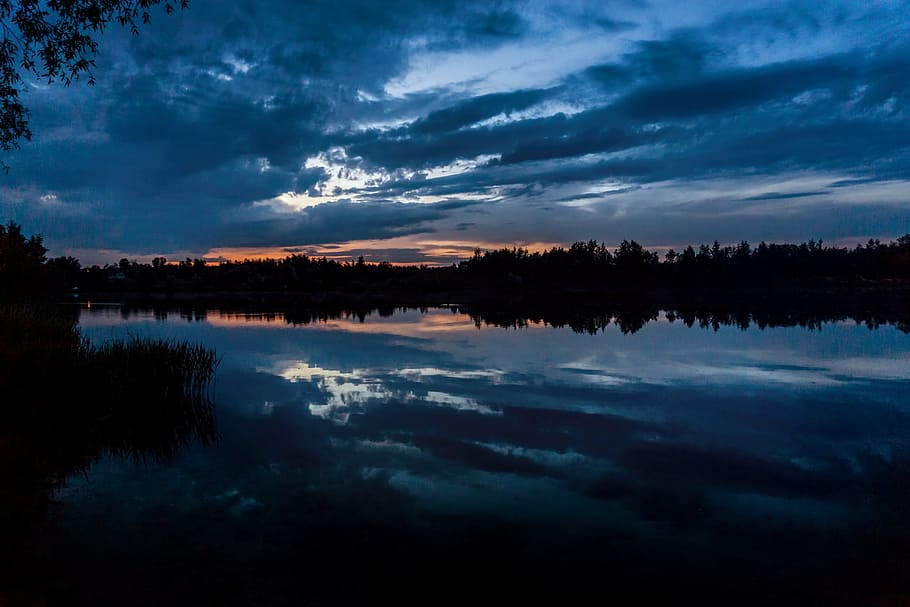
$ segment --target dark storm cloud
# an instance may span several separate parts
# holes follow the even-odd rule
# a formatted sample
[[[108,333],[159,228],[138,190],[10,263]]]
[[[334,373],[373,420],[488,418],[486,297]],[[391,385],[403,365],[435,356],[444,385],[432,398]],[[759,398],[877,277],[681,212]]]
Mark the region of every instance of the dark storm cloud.
[[[886,164],[897,164],[890,169],[906,177],[909,159],[907,142],[910,135],[910,126],[905,122],[892,123],[866,119],[835,119],[816,124],[791,125],[742,134],[737,137],[717,137],[713,143],[702,148],[700,157],[688,159],[681,155],[676,159],[681,169],[710,166],[719,169],[755,167],[768,172],[783,169],[803,169],[810,165],[816,169],[855,169],[882,161]]]
[[[830,192],[826,190],[821,190],[817,191],[806,191],[786,193],[774,192],[764,194],[745,197],[741,200],[753,201],[768,200],[781,200],[823,195],[830,194]]]
[[[616,105],[620,111],[636,120],[649,121],[668,119],[684,119],[700,115],[744,109],[767,101],[790,96],[818,87],[834,86],[841,88],[843,79],[853,75],[849,62],[822,61],[787,63],[749,69],[740,69],[690,80],[682,83],[666,85],[660,84],[644,87],[629,94]]]
[[[266,247],[366,239],[377,239],[433,231],[425,223],[445,217],[447,212],[473,205],[478,203],[453,201],[436,204],[409,204],[398,202],[367,202],[363,203],[339,201],[305,209],[297,214],[240,222],[224,226],[218,235],[217,246],[235,246]]]
[[[639,25],[636,22],[611,19],[606,17],[595,17],[593,20],[594,23],[605,31],[612,33],[619,33],[628,31],[634,29]]]
[[[319,134],[315,123],[325,116],[326,110],[321,103],[303,96],[277,96],[267,101],[253,100],[213,84],[209,94],[169,96],[155,80],[128,84],[118,97],[108,122],[107,132],[112,139],[126,143],[141,142],[147,145],[161,147],[169,165],[168,170],[178,175],[210,169],[237,158],[262,157],[277,165],[290,164]]]
[[[476,44],[478,39],[490,42],[519,38],[528,32],[528,25],[524,17],[514,10],[499,10],[494,8],[489,11],[482,10],[471,12],[455,22],[453,39],[463,43]]]
[[[639,42],[635,50],[624,55],[622,65],[624,72],[637,79],[689,79],[703,71],[711,48],[696,35],[687,35],[681,34],[666,40],[648,40]],[[596,66],[592,73],[598,74]]]
[[[556,91],[538,89],[505,93],[492,94],[475,97],[450,107],[432,112],[425,117],[416,121],[411,128],[415,133],[426,134],[451,131],[474,124],[502,113],[510,113],[518,111],[539,103],[548,96],[552,96]]]
[[[792,40],[797,40],[806,33],[817,33],[823,30],[827,24],[840,23],[850,18],[849,12],[845,10],[845,6],[834,3],[823,4],[802,2],[797,0],[789,0],[757,8],[747,7],[717,16],[709,26],[713,32],[739,39],[749,39],[759,37],[769,38],[780,37]]]
[[[837,188],[841,188],[871,183],[872,183],[878,180],[872,176],[868,178],[842,179],[831,183],[828,187]]]
[[[612,107],[592,109],[570,117],[561,113],[543,118],[530,118],[493,126],[432,131],[419,123],[384,133],[373,132],[359,135],[356,142],[348,147],[349,153],[378,165],[417,169],[490,154],[502,155],[501,162],[507,164],[552,158],[561,158],[632,147],[653,141],[669,134],[669,130],[636,130],[623,125],[624,121]],[[452,109],[453,113],[464,116],[461,107]]]
[[[665,140],[669,131],[665,129],[645,131],[635,131],[617,127],[604,129],[586,128],[566,132],[554,138],[545,137],[520,143],[510,151],[503,154],[500,161],[504,164],[513,164],[531,161],[581,156],[587,154],[632,148],[654,142]]]

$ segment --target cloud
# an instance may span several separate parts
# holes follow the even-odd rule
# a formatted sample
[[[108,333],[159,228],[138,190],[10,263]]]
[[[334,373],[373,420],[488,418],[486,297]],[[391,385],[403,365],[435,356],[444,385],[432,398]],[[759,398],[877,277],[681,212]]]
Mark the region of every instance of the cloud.
[[[818,61],[777,64],[755,68],[740,69],[708,75],[676,84],[647,86],[631,93],[618,104],[618,109],[634,119],[649,121],[668,119],[683,119],[699,115],[738,110],[778,98],[790,96],[820,86],[839,84],[841,79],[850,75],[850,67],[838,61]]]
[[[624,55],[623,61],[626,72],[639,79],[652,80],[687,80],[704,71],[710,49],[706,42],[693,35],[679,34],[667,40],[645,40],[638,42],[635,49]]]
[[[424,134],[453,131],[463,127],[472,125],[500,114],[509,114],[537,104],[549,96],[553,95],[554,91],[542,89],[517,91],[508,93],[496,93],[474,97],[453,106],[431,112],[411,125],[411,130],[417,133]]]
[[[36,138],[10,157],[0,210],[28,221],[55,247],[115,249],[128,252],[304,245],[400,237],[425,233],[458,235],[462,242],[549,242],[591,237],[625,238],[619,228],[674,242],[715,231],[764,239],[882,235],[901,229],[909,201],[898,202],[885,184],[905,181],[910,173],[908,118],[910,30],[900,4],[863,6],[833,1],[811,11],[802,3],[747,2],[738,10],[660,2],[575,3],[390,2],[379,5],[361,0],[306,6],[286,0],[216,6],[201,3],[170,17],[157,18],[136,38],[114,29],[103,37],[95,88],[79,86],[65,90],[36,84],[28,94]],[[707,182],[726,189],[711,195],[716,215],[698,214],[705,197],[693,188]],[[791,174],[826,174],[830,181],[801,188],[786,186]],[[753,215],[773,203],[779,217]],[[411,260],[411,246],[389,246]],[[668,228],[648,227],[673,217]],[[52,194],[60,204],[41,202]]]
[[[449,202],[434,204],[415,205],[397,202],[359,202],[341,201],[308,208],[298,213],[283,216],[225,224],[220,230],[215,246],[266,247],[336,242],[350,240],[386,238],[433,231],[428,223],[446,216],[447,212],[476,204],[472,202]]]

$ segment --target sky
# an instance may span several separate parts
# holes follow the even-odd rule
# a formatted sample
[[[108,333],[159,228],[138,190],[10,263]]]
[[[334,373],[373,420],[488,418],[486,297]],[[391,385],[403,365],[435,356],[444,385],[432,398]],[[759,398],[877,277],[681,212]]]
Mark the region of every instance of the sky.
[[[169,16],[158,10],[137,37],[113,27],[101,37],[93,87],[83,82],[64,87],[31,80],[23,100],[32,112],[33,139],[5,157],[10,173],[0,177],[0,218],[22,223],[25,233],[42,233],[51,255],[75,255],[86,264],[152,257],[226,259],[299,253],[392,262],[447,263],[470,256],[476,247],[526,246],[534,250],[591,239],[614,245],[627,238],[656,249],[717,241],[724,243],[821,239],[830,245],[899,237],[910,229],[910,1],[842,2],[616,0],[547,2],[402,1],[191,0],[189,8]]]

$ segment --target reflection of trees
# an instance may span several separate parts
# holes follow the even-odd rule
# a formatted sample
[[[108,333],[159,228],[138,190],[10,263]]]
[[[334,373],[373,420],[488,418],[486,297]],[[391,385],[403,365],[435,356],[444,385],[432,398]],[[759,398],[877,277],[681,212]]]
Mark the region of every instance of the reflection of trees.
[[[742,293],[735,297],[726,296],[716,291],[705,290],[686,294],[685,298],[674,294],[657,294],[634,297],[620,296],[595,301],[588,297],[486,299],[478,302],[444,306],[454,313],[470,315],[475,325],[519,329],[534,325],[567,327],[578,333],[595,334],[613,325],[624,333],[634,333],[660,318],[694,327],[718,329],[722,326],[734,326],[744,330],[753,326],[760,329],[798,326],[816,330],[826,323],[851,320],[873,329],[881,325],[893,325],[903,332],[910,333],[910,310],[902,297],[883,297],[874,293],[841,294],[836,296],[821,292]],[[220,318],[304,325],[339,320],[365,322],[371,315],[385,318],[407,310],[427,311],[431,307],[366,303],[337,305],[304,300],[296,303],[285,298],[254,302],[212,303]],[[160,305],[152,310],[156,318],[165,319],[174,314],[188,321],[206,319],[206,309],[182,307],[172,311]],[[134,305],[121,307],[120,312],[124,318],[149,313],[149,309]]]
[[[73,319],[29,306],[0,306],[0,388],[3,394],[0,410],[0,542],[5,547],[0,558],[0,589],[15,584],[29,585],[40,561],[40,538],[57,489],[73,474],[84,474],[92,463],[107,453],[142,460],[164,460],[191,442],[211,443],[216,435],[210,388],[216,361],[212,350],[185,344],[137,340],[93,346],[81,337]]]
[[[906,333],[910,332],[910,310],[900,298],[893,299],[861,295],[832,297],[823,293],[784,293],[773,296],[726,298],[710,291],[688,297],[660,296],[631,298],[617,297],[607,301],[592,302],[586,299],[549,301],[541,299],[530,301],[513,301],[507,306],[484,304],[459,305],[456,310],[470,315],[477,326],[488,325],[509,328],[521,328],[530,324],[543,324],[555,327],[568,327],[578,333],[596,334],[613,324],[623,333],[634,333],[662,316],[669,322],[681,322],[690,327],[710,328],[717,330],[722,326],[734,326],[744,330],[753,325],[760,329],[798,326],[816,330],[826,323],[850,320],[871,328],[891,324]]]

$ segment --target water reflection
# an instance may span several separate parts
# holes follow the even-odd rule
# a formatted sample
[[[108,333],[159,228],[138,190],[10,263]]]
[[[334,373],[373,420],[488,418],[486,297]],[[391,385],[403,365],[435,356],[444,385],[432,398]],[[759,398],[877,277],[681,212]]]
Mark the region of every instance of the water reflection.
[[[301,315],[208,309],[201,316],[93,309],[79,321],[92,340],[127,334],[187,339],[215,346],[222,358],[216,394],[222,440],[217,450],[194,454],[150,473],[106,459],[72,489],[61,552],[101,567],[114,555],[145,563],[161,552],[187,554],[186,565],[202,571],[200,592],[236,604],[256,593],[263,602],[300,601],[335,603],[377,595],[417,603],[426,584],[469,599],[488,581],[503,600],[527,597],[561,600],[598,589],[647,597],[684,592],[721,600],[883,604],[906,589],[902,572],[910,540],[907,524],[910,341],[900,320],[868,315],[784,315],[758,324],[751,312],[748,322],[679,322],[685,311],[604,312],[575,324],[543,314],[514,323],[515,314],[455,307],[367,312],[319,311]],[[87,523],[99,512],[118,512],[124,502],[140,503],[165,539],[141,558],[125,546],[143,541],[141,522],[120,515],[112,521],[118,531],[92,536],[100,548],[86,556]],[[158,599],[173,599],[172,591],[193,592],[179,572],[165,572]]]
[[[372,327],[378,322],[396,324],[399,315],[412,309],[425,314],[428,310],[448,309],[457,317],[468,315],[477,327],[530,328],[537,326],[560,328],[567,327],[578,333],[596,334],[614,325],[624,333],[635,333],[651,322],[665,321],[717,330],[723,326],[734,326],[744,330],[754,325],[760,329],[798,326],[816,330],[829,323],[851,320],[871,328],[888,324],[905,333],[910,332],[910,307],[899,297],[884,297],[879,294],[807,292],[773,295],[763,292],[733,298],[708,292],[686,298],[643,295],[639,298],[621,297],[609,300],[574,299],[570,296],[559,299],[518,299],[483,303],[451,304],[436,307],[380,305],[339,306],[287,300],[238,301],[209,306],[196,304],[173,307],[166,303],[148,305],[132,303],[94,306],[109,322],[115,315],[124,320],[150,318],[162,321],[175,317],[188,322],[207,320],[222,325],[253,322],[300,325],[326,324],[338,321],[357,322]],[[422,330],[444,330],[449,323],[440,316],[433,315],[426,318]]]

